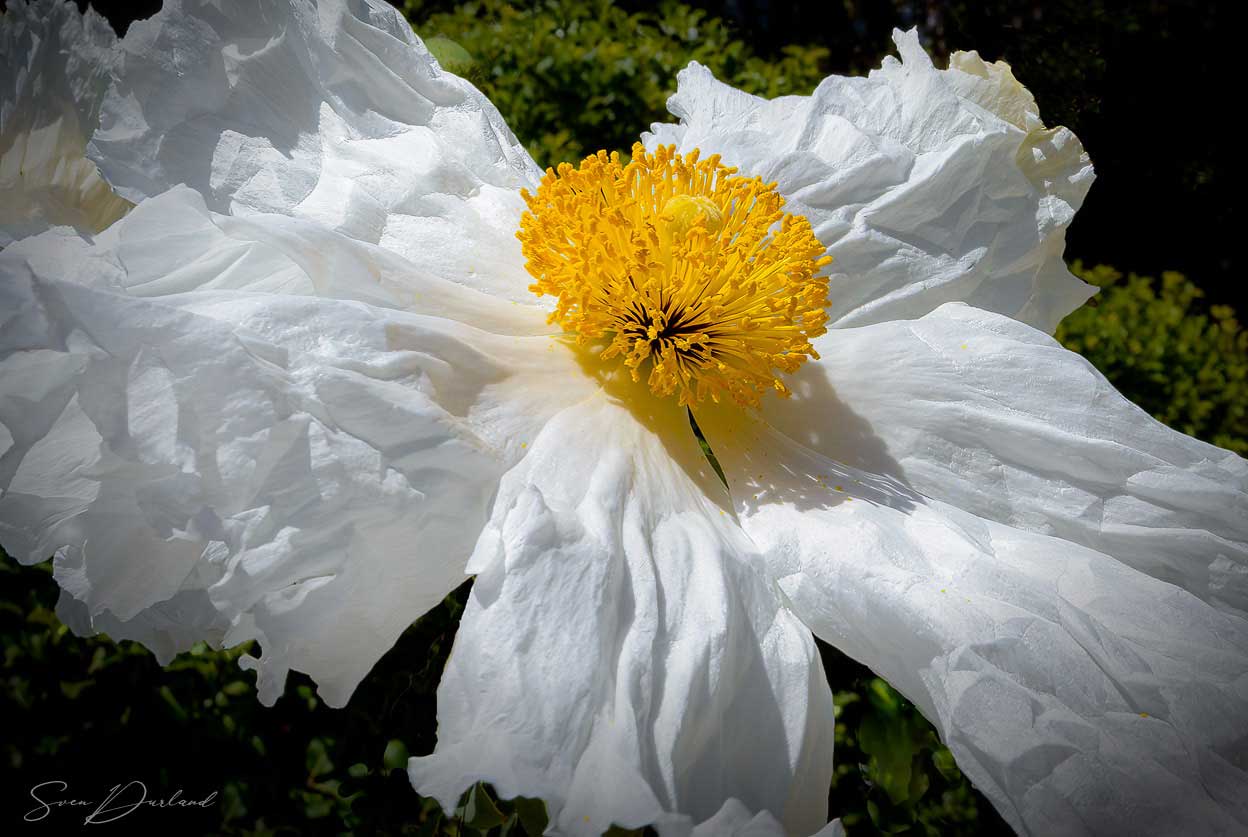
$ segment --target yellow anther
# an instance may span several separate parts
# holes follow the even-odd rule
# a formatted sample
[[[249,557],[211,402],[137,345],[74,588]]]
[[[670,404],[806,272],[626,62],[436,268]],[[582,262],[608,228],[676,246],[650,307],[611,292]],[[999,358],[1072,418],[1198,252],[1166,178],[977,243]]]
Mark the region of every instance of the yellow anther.
[[[723,215],[718,205],[709,198],[702,195],[678,194],[667,200],[663,207],[659,217],[661,234],[666,235],[668,241],[683,241],[690,230],[700,219],[709,236],[716,236],[723,229],[724,223]]]
[[[566,163],[546,173],[536,194],[523,193],[527,205],[518,234],[536,293],[559,298],[550,317],[585,346],[596,345],[602,359],[620,358],[636,381],[648,369],[647,386],[658,396],[677,395],[680,405],[728,396],[739,405],[758,405],[761,394],[772,390],[786,397],[791,393],[776,373],[794,371],[809,357],[818,357],[809,341],[825,332],[828,280],[817,273],[830,262],[806,218],[781,211],[784,202],[772,184],[739,176],[713,155],[702,161],[697,150],[681,157],[670,145],[649,153],[637,144],[630,163],[601,151],[574,167]]]

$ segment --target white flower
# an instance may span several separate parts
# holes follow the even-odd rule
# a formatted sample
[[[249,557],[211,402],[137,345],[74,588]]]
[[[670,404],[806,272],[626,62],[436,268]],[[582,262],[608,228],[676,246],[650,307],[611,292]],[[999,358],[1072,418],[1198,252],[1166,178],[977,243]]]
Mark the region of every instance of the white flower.
[[[107,22],[92,9],[81,15],[73,4],[59,0],[14,0],[0,19],[0,190],[0,247],[58,224],[74,226],[88,234],[101,231],[124,214],[130,204],[113,193],[99,175],[95,165],[84,157],[85,147],[98,117],[98,108],[106,90],[116,38]]]
[[[110,184],[137,208],[91,240],[62,227],[10,245],[0,259],[0,541],[21,561],[54,560],[64,616],[76,629],[141,640],[164,659],[195,641],[258,641],[261,700],[275,701],[291,668],[310,674],[328,703],[340,706],[401,631],[469,575],[477,576],[439,692],[439,747],[409,767],[415,788],[450,805],[473,780],[548,801],[559,834],[656,824],[662,834],[807,834],[824,826],[833,743],[833,706],[811,631],[884,675],[937,725],[961,767],[1017,830],[1029,833],[1228,833],[1248,829],[1248,468],[1243,459],[1160,426],[1044,333],[1090,294],[1062,265],[1063,233],[1091,182],[1091,166],[1071,132],[1043,127],[1029,97],[998,64],[935,70],[911,33],[896,35],[902,55],[866,78],[827,78],[813,96],[764,101],[723,86],[696,64],[682,73],[671,106],[680,124],[655,126],[646,144],[712,154],[777,186],[830,252],[828,330],[807,319],[812,358],[779,378],[794,396],[762,395],[758,409],[700,401],[694,411],[728,478],[728,493],[707,465],[679,403],[558,335],[514,237],[541,174],[478,90],[441,70],[395,11],[374,1],[169,3],[126,37],[89,151]],[[696,208],[655,228],[692,240],[729,221]]]

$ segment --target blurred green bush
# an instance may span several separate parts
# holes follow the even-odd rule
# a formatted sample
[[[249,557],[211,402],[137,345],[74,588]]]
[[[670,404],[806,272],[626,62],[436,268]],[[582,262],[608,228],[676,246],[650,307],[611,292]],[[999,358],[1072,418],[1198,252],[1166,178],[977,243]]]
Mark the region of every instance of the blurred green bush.
[[[113,782],[142,779],[154,796],[219,794],[218,806],[178,821],[188,833],[257,834],[537,834],[544,816],[541,805],[530,800],[498,801],[481,785],[466,793],[457,816],[448,818],[413,793],[403,770],[408,755],[431,752],[436,736],[435,692],[468,590],[467,584],[410,628],[365,681],[345,710],[330,710],[319,701],[308,678],[293,674],[284,696],[273,709],[259,706],[250,677],[236,667],[242,649],[214,652],[200,645],[164,670],[136,644],[74,638],[52,613],[57,593],[47,567],[21,568],[5,555],[0,558],[0,640],[3,650],[6,785],[22,794],[35,781],[59,779],[97,795]],[[518,8],[500,0],[480,0],[455,8],[408,1],[407,12],[446,68],[468,77],[488,95],[540,164],[574,160],[600,148],[625,150],[649,123],[670,119],[664,107],[678,70],[695,59],[741,89],[766,96],[809,92],[822,77],[825,50],[791,45],[774,61],[764,60],[722,22],[680,3],[666,3],[658,13],[626,13],[605,0],[546,0],[533,8]],[[1076,272],[1103,289],[1096,300],[1067,319],[1057,333],[1065,345],[1089,358],[1131,399],[1172,427],[1243,454],[1248,450],[1248,337],[1228,307],[1203,307],[1200,288],[1177,274],[1163,273],[1160,280],[1075,265]],[[882,680],[826,645],[820,645],[837,707],[836,764],[829,806],[853,832],[941,835],[1009,833],[995,811],[966,781],[926,720]],[[168,828],[168,815],[159,811],[146,822]]]
[[[628,13],[608,0],[551,0],[524,6],[499,0],[475,0],[445,12],[419,0],[408,0],[405,10],[433,53],[452,71],[467,77],[491,99],[541,166],[577,160],[600,149],[627,151],[640,132],[656,121],[669,121],[665,101],[675,90],[676,73],[692,60],[708,66],[718,77],[752,93],[770,97],[811,91],[824,76],[820,69],[827,56],[826,48],[789,45],[775,62],[758,57],[725,23],[685,4],[665,2],[657,13]]]
[[[1202,289],[1179,273],[1165,272],[1158,279],[1132,274],[1125,278],[1117,269],[1102,265],[1086,269],[1077,261],[1071,269],[1086,281],[1103,289],[1092,302],[1072,314],[1061,323],[1056,336],[1069,348],[1086,356],[1125,395],[1159,420],[1176,429],[1242,455],[1248,455],[1248,335],[1228,305],[1202,306]]]

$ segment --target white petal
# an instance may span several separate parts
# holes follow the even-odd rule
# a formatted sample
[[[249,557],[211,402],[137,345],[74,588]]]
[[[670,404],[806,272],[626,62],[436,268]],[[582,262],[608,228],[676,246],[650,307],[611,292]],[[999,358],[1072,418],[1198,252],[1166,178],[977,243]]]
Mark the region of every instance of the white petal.
[[[693,828],[691,837],[787,837],[788,833],[777,819],[766,811],[753,815],[738,799],[729,799],[714,816]],[[846,831],[838,818],[817,831],[812,837],[844,837]]]
[[[805,366],[792,382],[800,396],[788,401],[770,398],[765,406],[767,421],[794,439],[837,461],[889,476],[919,492],[992,520],[1082,544],[1184,589],[1228,612],[1248,616],[1248,463],[1236,455],[1164,427],[1118,393],[1092,365],[1042,333],[1007,318],[954,303],[917,320],[831,331],[815,343],[823,359]]]
[[[526,303],[534,302],[515,233],[524,207],[518,190],[535,184],[540,173],[490,103],[469,83],[441,70],[397,10],[379,1],[271,2],[258,7],[233,2],[195,3],[170,0],[156,17],[132,25],[90,150],[111,183],[134,201],[184,182],[202,193],[212,210],[237,215],[271,211],[315,220],[361,241],[382,245],[442,277]]]
[[[9,4],[0,27],[0,195],[0,247],[54,225],[69,225],[85,232],[98,232],[123,215],[130,203],[115,194],[101,178],[95,164],[85,158],[86,143],[96,124],[117,40],[107,22],[91,8],[82,15],[73,3],[60,0],[17,0]]]
[[[811,96],[767,100],[747,95],[715,80],[707,69],[695,63],[680,73],[678,91],[667,103],[680,125],[656,125],[645,139],[648,147],[670,143],[722,155],[725,163],[777,184],[791,211],[807,216],[832,256],[829,312],[833,326],[858,325],[920,316],[948,301],[964,301],[1049,331],[1094,291],[1070,274],[1062,260],[1065,231],[1093,179],[1092,166],[1074,134],[1063,128],[1045,130],[1037,118],[1023,128],[1010,120],[1023,105],[975,87],[965,69],[936,70],[913,32],[893,34],[905,63],[889,58],[866,78],[829,76]]]
[[[1005,61],[985,62],[975,50],[967,52],[956,51],[950,55],[949,69],[944,76],[947,83],[959,92],[961,96],[1024,130],[1042,127],[1037,104],[1033,96],[1015,77],[1009,65]]]
[[[439,691],[439,743],[433,756],[412,759],[409,773],[418,791],[451,806],[468,784],[479,779],[492,782],[502,796],[537,796],[546,800],[559,833],[599,835],[612,823],[631,828],[654,823],[663,835],[688,834],[690,825],[712,818],[733,797],[751,811],[770,812],[793,833],[809,833],[824,825],[832,761],[833,709],[819,657],[809,633],[785,608],[756,566],[747,540],[705,492],[723,495],[674,403],[657,406],[655,416],[634,416],[603,394],[566,411],[545,426],[525,459],[504,478],[488,525],[468,569],[478,574]]]
[[[1032,834],[1239,833],[1248,820],[1248,621],[1078,543],[989,521],[925,496],[891,473],[870,473],[821,454],[820,450],[862,451],[861,463],[884,461],[888,450],[849,406],[822,395],[833,411],[795,437],[712,409],[699,412],[699,420],[732,485],[742,526],[764,554],[793,608],[818,635],[869,666],[910,698],[939,729],[962,769],[1017,830]],[[860,358],[863,370],[882,388],[895,373],[883,339]],[[910,391],[915,422],[941,405]],[[1014,426],[1021,446],[1040,429],[1020,417]],[[1041,447],[1060,468],[1064,449]],[[939,398],[941,376],[927,376]],[[974,433],[974,410],[961,414]],[[1125,459],[1139,455],[1122,445]]]
[[[339,706],[405,627],[460,582],[500,475],[522,454],[521,442],[563,403],[585,396],[591,385],[564,348],[547,337],[499,336],[541,333],[543,315],[448,283],[421,280],[433,314],[418,315],[314,295],[318,270],[333,268],[333,288],[360,289],[399,268],[381,251],[289,219],[250,218],[245,224],[194,211],[194,193],[182,189],[146,203],[89,246],[54,232],[18,243],[1,255],[0,422],[10,440],[0,459],[0,539],[20,561],[40,561],[57,552],[57,582],[85,606],[95,628],[135,637],[166,657],[197,639],[261,640],[261,699],[275,700],[291,667],[316,678],[327,702]],[[483,322],[502,324],[496,334],[445,317],[484,299]],[[307,296],[257,292],[277,276]],[[204,593],[220,618],[203,609]]]
[[[502,334],[554,334],[542,315],[518,310],[517,305],[436,277],[389,251],[331,231],[319,223],[280,215],[225,216],[209,212],[201,195],[185,187],[178,187],[138,205],[126,220],[96,237],[96,246],[63,229],[13,244],[8,255],[28,261],[37,272],[141,297],[171,297],[190,292],[257,292],[330,297],[449,318]]]
[[[62,589],[56,607],[57,616],[78,636],[88,636],[98,633],[107,634],[113,641],[128,640],[139,642],[151,651],[162,666],[171,662],[176,654],[190,650],[200,640],[220,647],[229,629],[229,621],[213,604],[205,589],[188,589],[179,592],[169,599],[147,607],[128,620],[120,620],[110,611],[105,610],[93,617],[87,605]]]

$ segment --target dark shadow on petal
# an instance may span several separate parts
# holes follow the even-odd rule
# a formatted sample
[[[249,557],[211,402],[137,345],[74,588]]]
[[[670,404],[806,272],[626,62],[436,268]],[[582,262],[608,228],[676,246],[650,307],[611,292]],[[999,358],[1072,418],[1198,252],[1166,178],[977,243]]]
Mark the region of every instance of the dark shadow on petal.
[[[628,370],[619,359],[601,360],[598,356],[602,345],[577,346],[573,336],[565,335],[562,339],[571,347],[583,371],[598,382],[603,392],[660,440],[668,454],[703,491],[708,498],[727,513],[732,514],[732,503],[723,483],[703,452],[690,424],[686,408],[679,405],[675,396],[659,397],[653,394],[646,383],[644,370],[640,381],[633,381]]]
[[[723,469],[738,508],[752,513],[762,506],[775,503],[790,504],[800,510],[833,507],[845,502],[862,501],[906,510],[925,501],[906,481],[903,467],[890,455],[882,439],[874,433],[869,423],[839,398],[817,361],[804,364],[799,371],[785,379],[793,394],[788,399],[767,395],[757,411],[729,405],[701,404],[693,411]]]

